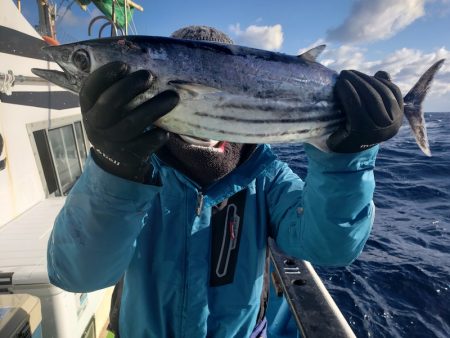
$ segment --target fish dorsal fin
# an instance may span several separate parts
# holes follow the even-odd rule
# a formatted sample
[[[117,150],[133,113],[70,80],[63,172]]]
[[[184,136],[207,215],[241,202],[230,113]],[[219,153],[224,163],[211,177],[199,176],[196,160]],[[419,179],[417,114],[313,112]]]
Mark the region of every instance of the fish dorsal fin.
[[[300,58],[307,59],[305,60],[312,61],[316,61],[317,57],[323,52],[326,47],[325,43],[321,45],[317,46],[297,56]]]
[[[181,80],[172,80],[174,81],[169,81],[169,83],[168,84],[174,87],[179,90],[182,90],[189,93],[190,94],[195,96],[203,94],[202,95],[221,91],[219,89],[196,83],[189,82]]]

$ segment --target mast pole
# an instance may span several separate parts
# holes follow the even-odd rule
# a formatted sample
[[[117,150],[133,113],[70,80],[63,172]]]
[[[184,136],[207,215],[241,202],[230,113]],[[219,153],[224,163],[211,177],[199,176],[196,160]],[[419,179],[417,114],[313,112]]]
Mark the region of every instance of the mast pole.
[[[39,15],[39,24],[38,31],[41,35],[50,37],[56,40],[55,24],[56,10],[56,6],[49,4],[48,0],[37,0],[37,3]]]
[[[125,23],[125,35],[128,35],[128,22],[127,11],[129,7],[128,4],[128,0],[125,0],[124,3],[124,7]]]
[[[113,24],[111,26],[111,36],[116,36],[116,26],[115,28],[116,22],[115,5],[115,0],[113,0],[112,3],[112,22]]]

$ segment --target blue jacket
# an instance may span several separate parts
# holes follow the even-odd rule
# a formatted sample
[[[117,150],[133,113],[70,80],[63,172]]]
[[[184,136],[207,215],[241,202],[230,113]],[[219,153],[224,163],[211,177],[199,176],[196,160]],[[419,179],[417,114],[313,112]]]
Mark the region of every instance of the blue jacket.
[[[256,323],[262,288],[267,237],[271,235],[285,252],[318,265],[340,266],[349,264],[359,255],[370,233],[374,215],[372,199],[374,188],[373,170],[378,146],[356,154],[327,154],[305,144],[309,163],[308,174],[304,183],[285,163],[278,160],[267,145],[259,145],[249,160],[203,192],[193,181],[153,156],[154,178],[158,178],[160,185],[145,185],[118,178],[103,171],[89,158],[84,172],[71,191],[63,208],[57,218],[48,246],[48,269],[51,282],[64,289],[75,292],[88,292],[114,285],[125,273],[125,280],[120,317],[121,338],[152,337],[248,337]],[[226,199],[231,201],[222,213],[216,231],[211,225],[218,205]],[[240,202],[236,202],[234,196],[240,196]],[[239,210],[242,201],[246,206]]]

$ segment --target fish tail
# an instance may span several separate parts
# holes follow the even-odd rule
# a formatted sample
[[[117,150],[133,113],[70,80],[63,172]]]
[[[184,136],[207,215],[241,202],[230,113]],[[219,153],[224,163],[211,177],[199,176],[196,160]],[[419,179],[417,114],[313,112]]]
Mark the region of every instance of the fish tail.
[[[435,74],[441,67],[445,59],[441,59],[435,63],[424,73],[413,87],[404,98],[404,113],[407,118],[415,138],[418,145],[425,155],[431,156],[431,152],[429,146],[427,133],[422,105],[424,99],[430,87]]]

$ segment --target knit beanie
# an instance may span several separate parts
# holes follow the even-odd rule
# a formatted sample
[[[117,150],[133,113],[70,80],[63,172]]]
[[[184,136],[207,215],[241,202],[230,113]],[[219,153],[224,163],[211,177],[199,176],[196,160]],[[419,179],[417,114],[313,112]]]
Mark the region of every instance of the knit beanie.
[[[181,39],[196,40],[216,42],[227,44],[232,44],[234,43],[232,39],[224,33],[214,28],[206,26],[187,26],[176,31],[172,33],[171,37]]]

